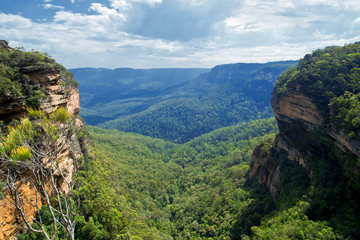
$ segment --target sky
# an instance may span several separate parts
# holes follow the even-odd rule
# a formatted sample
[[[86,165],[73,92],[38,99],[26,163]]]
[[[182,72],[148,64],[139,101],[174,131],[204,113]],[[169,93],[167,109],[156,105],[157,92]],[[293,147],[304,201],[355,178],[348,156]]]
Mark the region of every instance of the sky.
[[[243,62],[265,62],[285,60],[296,60],[317,49],[332,45],[342,45],[360,41],[360,0],[180,0],[0,0],[0,39],[9,41],[11,47],[23,47],[27,50],[35,50],[48,53],[67,68],[92,67],[117,68],[121,67],[144,68],[167,68],[200,67],[210,68],[220,64]]]

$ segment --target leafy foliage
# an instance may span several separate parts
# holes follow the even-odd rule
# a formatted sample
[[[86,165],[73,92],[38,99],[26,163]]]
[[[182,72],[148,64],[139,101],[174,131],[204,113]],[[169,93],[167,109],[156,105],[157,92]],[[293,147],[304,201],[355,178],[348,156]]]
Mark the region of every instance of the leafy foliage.
[[[325,120],[322,125],[308,132],[303,130],[301,124],[279,124],[280,131],[288,137],[289,145],[295,145],[311,166],[311,187],[308,192],[310,207],[307,214],[312,220],[327,220],[330,226],[350,238],[358,239],[360,237],[359,222],[360,211],[359,204],[353,200],[359,198],[360,178],[358,171],[360,167],[359,161],[355,155],[340,149],[337,142],[343,141],[330,137],[331,133],[339,133],[339,138],[343,138],[353,146],[357,145],[359,140],[360,115],[359,102],[360,87],[359,83],[360,79],[360,42],[339,47],[335,46],[317,50],[301,59],[297,67],[290,69],[281,76],[275,87],[274,94],[280,97],[288,90],[292,91],[296,89],[311,99],[317,106]],[[292,189],[305,189],[300,185],[290,185]],[[286,195],[292,195],[291,192],[286,191]]]
[[[301,201],[296,204],[298,205],[278,213],[273,217],[269,219],[262,222],[261,226],[257,227],[255,226],[251,228],[253,235],[253,239],[320,239],[338,239],[340,236],[337,235],[332,228],[327,225],[326,222],[315,222],[309,219],[305,214],[310,205],[309,202]]]
[[[193,237],[197,236],[204,239],[218,238],[229,239],[230,235],[230,230],[238,212],[251,202],[251,194],[242,188],[245,181],[245,177],[251,157],[252,149],[263,136],[272,136],[276,131],[276,124],[274,119],[255,121],[247,124],[243,123],[232,127],[224,128],[200,137],[183,145],[179,145],[139,135],[91,127],[89,129],[96,146],[97,156],[94,160],[89,162],[84,171],[84,184],[82,205],[83,219],[80,224],[90,224],[94,232],[104,236],[106,231],[108,237],[98,239],[114,239],[118,237],[130,237],[165,239]],[[112,227],[111,218],[121,226]],[[118,213],[112,217],[108,215]]]
[[[32,108],[39,108],[40,102],[45,96],[44,90],[35,84],[30,82],[28,73],[34,71],[59,71],[61,76],[60,80],[63,85],[68,86],[77,86],[78,84],[74,79],[71,73],[66,70],[63,66],[55,62],[48,54],[35,51],[26,52],[22,49],[4,48],[0,47],[0,94],[1,98],[24,97],[26,100],[26,106]]]
[[[345,99],[349,99],[349,95],[355,95],[359,93],[360,89],[360,43],[354,43],[342,47],[338,46],[332,46],[317,50],[310,54],[305,55],[299,62],[298,66],[289,69],[280,77],[275,86],[274,94],[283,94],[289,88],[293,88],[297,86],[307,86],[302,88],[301,91],[311,98],[325,117],[329,118],[330,114],[328,104],[332,102],[332,110],[338,114],[342,115],[339,103]],[[351,128],[351,123],[346,120],[342,123]],[[344,119],[347,117],[337,115],[337,120]]]

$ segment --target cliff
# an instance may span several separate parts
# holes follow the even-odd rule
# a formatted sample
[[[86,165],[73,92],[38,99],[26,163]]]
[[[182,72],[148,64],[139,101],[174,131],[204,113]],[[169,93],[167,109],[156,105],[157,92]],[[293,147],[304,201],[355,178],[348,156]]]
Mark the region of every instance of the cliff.
[[[32,133],[35,143],[27,142],[27,146],[34,146],[39,151],[43,149],[49,149],[54,152],[58,150],[55,160],[59,170],[53,169],[59,190],[69,194],[69,189],[65,182],[72,182],[74,172],[78,167],[79,162],[88,152],[87,148],[88,140],[79,136],[80,132],[86,133],[85,126],[78,117],[80,111],[78,87],[71,74],[63,67],[46,55],[36,52],[27,52],[9,47],[7,41],[1,41],[0,51],[1,75],[0,92],[0,119],[4,133],[1,137],[0,148],[1,158],[0,165],[1,181],[6,182],[5,174],[14,171],[20,172],[23,179],[32,178],[31,171],[24,169],[17,169],[15,165],[7,160],[10,153],[14,157],[14,152],[9,150],[6,141],[10,141],[6,134],[27,128],[23,124],[25,118],[31,120],[27,124],[37,130]],[[0,218],[0,239],[10,239],[19,232],[19,228],[13,226],[23,225],[19,213],[3,199],[0,202],[1,213]],[[26,181],[21,184],[19,179],[15,184],[19,184],[18,192],[25,203],[24,210],[29,221],[43,204],[36,196],[34,186]],[[47,168],[55,168],[50,165],[50,156],[40,159]],[[5,128],[8,123],[15,124],[14,120],[21,123],[19,128]],[[52,135],[57,140],[49,145],[45,140]],[[21,140],[15,139],[16,144],[20,144]],[[41,111],[33,111],[33,107]],[[36,131],[40,131],[41,135],[37,135]],[[29,111],[34,113],[29,115]],[[65,113],[62,109],[66,109]]]
[[[37,52],[31,53],[26,53],[9,47],[6,41],[2,41],[0,47],[2,54],[0,61],[11,70],[6,69],[4,76],[1,76],[8,81],[1,82],[2,88],[0,99],[0,119],[6,122],[10,122],[11,120],[25,116],[27,107],[38,107],[46,113],[50,113],[60,107],[66,107],[71,114],[78,117],[80,110],[78,85],[69,72],[60,65],[56,63],[50,58]]]
[[[356,43],[342,47],[330,47],[317,51],[301,59],[298,66],[287,71],[279,78],[274,90],[271,105],[278,123],[279,133],[267,149],[260,145],[254,152],[249,173],[249,177],[268,187],[269,191],[277,202],[289,201],[289,196],[300,198],[304,193],[312,196],[311,214],[316,218],[330,219],[336,215],[343,215],[342,221],[347,222],[351,217],[358,218],[359,205],[356,201],[360,196],[360,130],[358,122],[360,115],[360,90],[357,83],[359,76],[353,73],[359,68],[360,58],[360,44]],[[307,179],[300,180],[290,175],[304,170]],[[352,209],[354,216],[350,217],[339,211],[349,211],[348,207]],[[359,229],[355,230],[348,230],[347,235],[357,236]],[[295,188],[302,190],[295,193]]]

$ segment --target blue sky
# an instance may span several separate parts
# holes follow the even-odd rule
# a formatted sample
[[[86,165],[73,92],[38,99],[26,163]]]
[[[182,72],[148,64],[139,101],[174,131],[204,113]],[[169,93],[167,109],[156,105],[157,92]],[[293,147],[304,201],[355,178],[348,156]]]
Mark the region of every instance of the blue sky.
[[[242,62],[262,62],[298,59],[316,49],[331,45],[340,45],[360,41],[360,0],[190,0],[0,0],[0,39],[5,39],[14,47],[23,47],[27,50],[33,49],[48,53],[67,68],[86,67],[100,67],[113,68],[122,67],[145,68],[174,67],[212,67],[219,64]]]

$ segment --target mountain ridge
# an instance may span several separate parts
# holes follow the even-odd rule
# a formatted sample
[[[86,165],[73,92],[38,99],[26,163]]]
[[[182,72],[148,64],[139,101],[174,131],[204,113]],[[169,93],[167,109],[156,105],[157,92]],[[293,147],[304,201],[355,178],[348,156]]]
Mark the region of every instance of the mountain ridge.
[[[119,99],[105,104],[99,103],[90,107],[83,107],[83,116],[87,123],[107,128],[113,128],[129,132],[135,132],[145,135],[177,142],[186,142],[192,138],[220,127],[230,126],[239,122],[270,117],[272,115],[269,103],[272,90],[278,76],[289,67],[295,65],[298,61],[281,61],[277,62],[255,64],[247,63],[227,64],[216,66],[210,71],[202,74],[192,79],[170,87],[154,94],[154,96],[139,95],[133,98]],[[246,111],[246,107],[250,107],[252,110]]]

